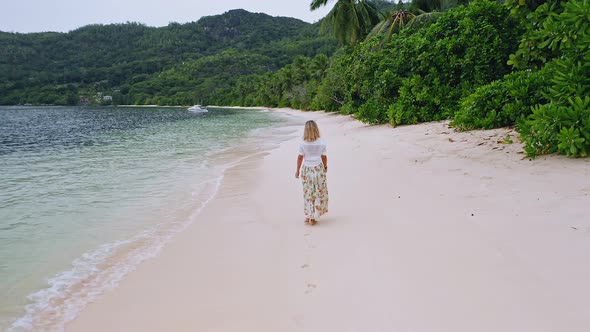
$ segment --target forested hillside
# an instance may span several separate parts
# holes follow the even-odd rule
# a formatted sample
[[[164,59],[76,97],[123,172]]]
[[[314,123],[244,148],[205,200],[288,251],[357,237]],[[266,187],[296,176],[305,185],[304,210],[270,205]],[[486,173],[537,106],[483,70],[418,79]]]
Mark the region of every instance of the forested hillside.
[[[258,74],[279,69],[292,61],[297,56],[313,56],[320,53],[331,54],[337,45],[332,37],[318,35],[319,27],[293,18],[276,17],[239,10],[232,10],[222,15],[205,17],[196,22],[185,24],[172,23],[165,27],[155,28],[136,23],[86,26],[67,33],[44,33],[24,34],[0,32],[0,104],[79,104],[81,95],[96,103],[97,97],[111,95],[115,104],[144,104],[157,103],[163,92],[170,103],[180,104],[205,103],[219,100],[212,92],[225,89],[234,84],[239,75]],[[157,84],[149,83],[161,74],[167,79]]]
[[[590,0],[413,0],[409,3],[378,0],[309,0],[312,10],[326,5],[332,8],[320,24],[311,25],[294,19],[273,17],[236,10],[223,15],[204,18],[195,23],[155,28],[134,24],[85,27],[66,34],[0,34],[0,104],[78,104],[81,96],[90,96],[94,102],[111,102],[105,95],[112,96],[114,104],[146,104],[175,105],[204,104],[283,107],[344,112],[368,123],[389,123],[395,126],[449,118],[458,130],[516,126],[529,156],[558,152],[574,157],[586,157],[590,151]]]
[[[503,2],[484,0],[414,0],[410,3],[399,3],[382,12],[369,0],[311,0],[312,8],[327,5],[334,6],[322,22],[344,46],[329,59],[318,56],[312,60],[299,59],[276,72],[255,76],[247,86],[251,88],[237,101],[244,105],[288,106],[302,109],[338,111],[350,114],[367,123],[389,123],[394,126],[446,119],[458,130],[487,129],[515,125],[529,157],[550,153],[559,153],[574,157],[586,157],[590,152],[590,0],[507,0]]]

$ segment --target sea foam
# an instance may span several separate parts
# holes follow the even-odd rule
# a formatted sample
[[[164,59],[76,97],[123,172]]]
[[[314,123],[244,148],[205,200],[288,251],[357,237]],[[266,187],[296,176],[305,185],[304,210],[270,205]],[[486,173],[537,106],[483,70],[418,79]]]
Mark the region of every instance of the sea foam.
[[[204,197],[200,195],[194,195],[195,199],[201,200],[201,204],[186,221],[182,222],[160,224],[129,239],[102,245],[92,252],[86,253],[72,262],[72,269],[59,273],[47,281],[48,287],[29,295],[28,298],[32,303],[26,306],[24,315],[13,322],[8,332],[34,331],[63,331],[66,323],[76,318],[83,308],[88,304],[94,301],[102,294],[115,288],[126,275],[135,269],[140,263],[157,255],[168,241],[176,234],[181,232],[194,222],[197,216],[216,195],[221,185],[224,175],[222,174],[211,180],[205,182]],[[234,163],[223,169],[232,167]]]

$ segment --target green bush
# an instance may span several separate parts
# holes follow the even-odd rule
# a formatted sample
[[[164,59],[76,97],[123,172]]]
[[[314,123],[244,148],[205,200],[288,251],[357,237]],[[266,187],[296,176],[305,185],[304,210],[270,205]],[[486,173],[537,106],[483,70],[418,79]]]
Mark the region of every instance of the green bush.
[[[438,15],[436,22],[419,29],[401,30],[399,34],[395,34],[385,46],[380,36],[373,37],[353,47],[346,48],[332,61],[325,78],[321,81],[310,105],[312,109],[338,110],[354,114],[359,119],[368,123],[381,123],[389,121],[393,125],[406,124],[451,118],[459,106],[459,100],[472,93],[475,88],[500,78],[511,71],[507,63],[509,54],[515,52],[518,45],[518,38],[522,32],[519,22],[511,19],[507,7],[491,1],[475,0],[467,6],[460,6]]]
[[[531,106],[548,102],[543,93],[547,92],[549,78],[545,71],[520,71],[507,75],[502,79],[476,89],[474,93],[464,98],[461,102],[461,107],[455,115],[452,125],[461,130],[484,129],[491,129],[515,124],[521,118],[531,114]]]
[[[417,58],[406,60],[412,63],[412,76],[403,82],[399,99],[395,102],[393,114],[401,114],[402,123],[409,123],[436,120],[452,117],[459,107],[459,100],[472,93],[475,88],[501,78],[511,70],[506,63],[509,54],[515,51],[521,31],[517,22],[510,18],[508,8],[494,2],[476,0],[465,7],[461,6],[447,12],[414,39],[422,38],[413,42],[417,47]]]
[[[432,103],[430,103],[432,95],[429,84],[424,82],[423,78],[417,75],[415,75],[402,81],[402,85],[399,90],[399,97],[395,103],[388,108],[388,117],[391,125],[395,126],[403,124],[413,124],[433,120],[433,115],[438,113]]]
[[[581,98],[577,97],[569,101],[567,106],[561,106],[555,103],[534,106],[532,115],[526,120],[521,121],[519,125],[519,130],[521,134],[521,139],[525,144],[524,148],[527,154],[532,157],[539,155],[557,152],[574,157],[586,157],[590,149],[590,97]]]
[[[345,77],[346,73],[345,72],[348,65],[348,56],[340,54],[333,57],[329,67],[326,71],[325,75],[319,84],[314,97],[311,103],[310,108],[314,110],[339,111],[344,103],[347,90],[346,78]]]
[[[539,26],[538,30],[529,34],[537,37],[538,47],[542,50],[549,50],[556,53],[557,57],[545,65],[544,70],[551,72],[551,78],[548,90],[544,95],[550,103],[534,106],[532,115],[525,121],[521,121],[519,128],[521,139],[525,144],[525,150],[529,156],[534,157],[543,154],[556,152],[574,157],[586,157],[590,148],[590,80],[590,14],[590,1],[584,0],[570,0],[564,4],[562,13],[552,13]],[[537,10],[543,9],[542,5]]]
[[[521,70],[528,69],[540,69],[549,61],[559,56],[559,52],[546,47],[540,47],[546,38],[541,32],[543,24],[549,17],[561,13],[563,10],[561,0],[550,0],[540,4],[530,0],[525,1],[517,0],[508,0],[506,4],[515,18],[521,20],[525,26],[526,30],[520,39],[519,48],[514,54],[510,55],[508,63],[516,68]]]
[[[384,111],[383,106],[376,101],[377,100],[371,99],[360,106],[355,114],[356,118],[366,123],[373,124],[383,123],[387,121],[385,109]]]

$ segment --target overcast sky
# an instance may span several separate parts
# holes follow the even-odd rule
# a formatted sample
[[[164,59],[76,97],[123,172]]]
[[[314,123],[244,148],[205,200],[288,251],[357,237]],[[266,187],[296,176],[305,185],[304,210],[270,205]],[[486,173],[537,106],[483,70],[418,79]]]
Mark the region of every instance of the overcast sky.
[[[145,23],[150,26],[164,26],[171,22],[185,23],[198,20],[202,16],[221,14],[231,9],[241,8],[253,12],[263,12],[273,16],[283,16],[294,17],[309,22],[314,22],[326,15],[332,5],[312,12],[309,9],[310,0],[163,0],[0,0],[0,31],[11,32],[34,32],[53,31],[66,32],[88,24],[94,24],[123,23],[128,21]]]

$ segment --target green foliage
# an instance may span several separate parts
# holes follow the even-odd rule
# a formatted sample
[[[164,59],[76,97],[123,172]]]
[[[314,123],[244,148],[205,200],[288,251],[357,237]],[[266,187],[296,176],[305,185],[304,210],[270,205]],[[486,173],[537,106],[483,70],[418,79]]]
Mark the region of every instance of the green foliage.
[[[514,16],[523,22],[526,28],[525,32],[521,38],[518,50],[510,56],[508,64],[520,69],[537,69],[542,67],[549,61],[557,57],[560,54],[553,49],[541,46],[546,42],[547,37],[543,27],[547,20],[563,11],[562,5],[560,0],[551,0],[541,5],[533,3],[529,6],[525,3],[514,0],[509,0],[507,4]]]
[[[380,22],[376,25],[374,27],[369,34],[368,37],[369,38],[376,35],[384,34],[383,43],[390,41],[393,34],[398,32],[402,29],[412,20],[417,16],[406,9],[399,9],[387,13],[385,19]]]
[[[540,6],[546,3],[548,0],[505,0],[505,4],[510,10],[512,15],[517,18],[522,20],[527,19],[527,15],[536,10]],[[548,2],[552,2],[551,0]]]
[[[317,110],[336,111],[340,110],[344,103],[347,90],[347,86],[345,77],[345,73],[348,67],[348,57],[341,54],[338,54],[332,58],[332,60],[329,66],[325,71],[325,75],[318,87],[317,92],[310,106],[311,109]]]
[[[356,118],[364,122],[371,124],[376,124],[386,122],[387,118],[386,117],[386,110],[383,110],[383,106],[374,99],[370,99],[370,100],[360,106],[355,114]]]
[[[275,72],[258,75],[252,75],[240,80],[249,82],[246,84],[238,83],[238,89],[233,88],[227,91],[241,96],[239,105],[250,106],[292,107],[302,109],[320,109],[327,105],[332,98],[328,92],[331,87],[326,84],[331,81],[329,58],[324,54],[319,54],[312,58],[298,56],[293,62]],[[229,94],[228,100],[224,105],[236,98]]]
[[[412,77],[405,81],[400,92],[400,97],[395,104],[396,112],[406,114],[401,120],[408,119],[408,123],[435,120],[451,117],[458,107],[459,100],[472,92],[474,88],[486,84],[507,74],[510,70],[506,64],[507,55],[514,51],[520,30],[517,23],[509,17],[507,8],[493,2],[483,1],[474,1],[466,7],[458,7],[445,13],[433,24],[424,30],[409,37],[415,40],[412,44],[417,45],[417,57],[413,59]]]
[[[531,106],[549,101],[544,97],[549,81],[549,75],[544,71],[520,71],[507,75],[503,78],[478,88],[473,93],[462,100],[459,111],[455,114],[452,125],[460,130],[489,129],[512,125],[521,118],[531,115]]]
[[[469,2],[469,0],[411,0],[412,7],[413,7],[421,11],[428,12],[439,11],[443,11],[455,7],[459,5],[467,5]]]
[[[0,32],[0,104],[76,104],[84,95],[96,103],[105,102],[94,96],[112,95],[114,104],[155,104],[170,105],[207,104],[284,107],[344,112],[370,124],[387,123],[398,125],[453,118],[453,125],[462,130],[497,127],[516,124],[528,156],[557,152],[574,157],[586,157],[590,147],[590,0],[507,0],[505,4],[492,1],[414,1],[412,5],[382,1],[338,0],[323,24],[349,45],[336,50],[337,40],[320,34],[320,24],[311,25],[294,19],[278,18],[237,10],[187,24],[171,24],[163,28],[152,28],[136,23],[88,26],[68,33],[14,34]],[[357,44],[375,23],[374,9],[386,9],[397,13],[377,27],[375,35]],[[408,21],[410,11],[418,8],[449,11],[423,13]],[[330,0],[313,0],[312,7],[324,5]],[[510,145],[513,138],[507,135],[503,142]]]
[[[17,34],[0,32],[0,104],[50,104],[77,103],[81,95],[92,99],[99,93],[112,96],[116,103],[137,103],[190,104],[196,101],[204,103],[222,102],[230,104],[238,103],[236,87],[239,77],[277,70],[293,61],[298,56],[312,57],[319,53],[330,54],[335,50],[337,43],[331,37],[319,36],[319,25],[312,25],[296,19],[249,13],[243,10],[232,10],[222,15],[205,17],[197,22],[185,24],[172,23],[165,27],[155,28],[135,23],[104,25],[91,25],[66,33]],[[57,86],[71,86],[73,90],[66,92],[56,91],[50,94]],[[227,56],[232,49],[236,55],[235,60]],[[193,77],[189,77],[187,68],[192,68]],[[196,68],[202,69],[201,73],[194,73]]]
[[[566,106],[562,106],[552,103],[534,106],[532,115],[525,121],[523,121],[519,124],[521,139],[525,144],[524,148],[528,155],[532,157],[539,155],[558,152],[575,157],[586,157],[590,147],[590,97],[581,98],[577,97],[574,99],[570,100]]]
[[[579,128],[569,127],[571,128],[562,128],[558,136],[558,151],[563,154],[573,157],[586,157],[588,152],[588,147],[585,143],[586,138],[581,136]]]
[[[522,121],[519,127],[521,138],[525,143],[525,150],[529,156],[533,157],[541,154],[557,152],[574,157],[586,157],[590,146],[590,96],[590,29],[590,0],[571,0],[563,4],[560,10],[550,11],[536,29],[527,32],[526,36],[535,36],[538,47],[541,51],[547,50],[554,53],[553,59],[545,65],[544,70],[552,72],[547,92],[543,96],[550,102],[533,107],[533,113],[526,121]],[[535,12],[548,10],[546,4],[537,8]],[[518,55],[527,54],[520,48]]]
[[[388,121],[393,125],[406,124],[442,119],[451,117],[458,107],[461,98],[470,94],[475,88],[502,77],[511,70],[506,63],[509,54],[515,51],[520,30],[518,23],[510,19],[507,8],[494,2],[484,1],[475,1],[466,7],[460,6],[442,14],[436,22],[417,30],[403,30],[398,34],[393,35],[391,41],[381,49],[379,35],[368,40],[351,49],[348,59],[349,70],[344,73],[346,84],[345,102],[348,110],[362,112],[361,118],[370,123]],[[370,105],[361,108],[366,102]]]
[[[322,31],[330,30],[341,44],[355,44],[364,39],[374,26],[380,21],[379,12],[375,3],[371,1],[363,0],[337,0],[332,9],[322,21]],[[310,7],[312,11],[328,4],[328,0],[313,0]]]
[[[442,12],[430,12],[426,13],[423,13],[414,17],[413,19],[409,21],[405,28],[411,31],[411,32],[415,32],[421,29],[425,28],[434,23],[445,13]]]
[[[553,74],[548,94],[552,100],[557,101],[561,103],[565,102],[569,98],[578,96],[582,97],[586,95],[590,92],[590,62],[580,57],[573,54],[567,54],[561,58],[553,61],[546,66],[548,69],[552,70]],[[590,55],[590,51],[586,51],[586,55]],[[590,40],[590,36],[587,38]]]

